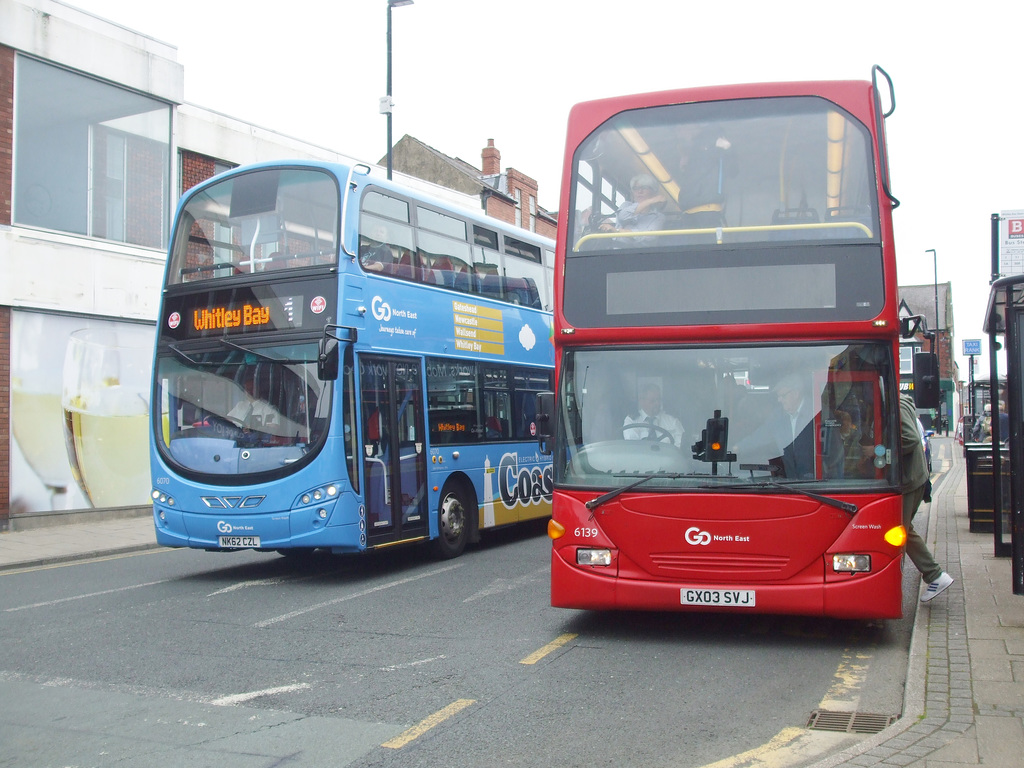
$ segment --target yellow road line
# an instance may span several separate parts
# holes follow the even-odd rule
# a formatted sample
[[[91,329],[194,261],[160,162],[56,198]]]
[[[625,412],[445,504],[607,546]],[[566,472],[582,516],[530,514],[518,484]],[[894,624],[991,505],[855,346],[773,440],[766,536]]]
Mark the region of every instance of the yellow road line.
[[[403,747],[428,731],[476,702],[469,699],[461,699],[456,701],[425,719],[415,726],[408,729],[394,738],[382,744],[382,747],[398,749]]]
[[[560,636],[540,649],[536,651],[520,661],[521,664],[531,665],[536,663],[541,659],[555,650],[565,645],[578,636],[574,633],[567,633]]]
[[[834,681],[820,703],[818,708],[823,710],[840,711],[856,711],[859,704],[860,694],[863,688],[874,655],[864,651],[857,651],[847,648],[844,652],[838,667],[834,675]],[[873,642],[870,647],[874,647]]]
[[[766,744],[760,746],[746,752],[702,766],[702,768],[735,768],[739,766],[770,766],[775,764],[772,760],[772,753],[791,745],[798,737],[805,733],[805,729],[791,727],[782,730]]]

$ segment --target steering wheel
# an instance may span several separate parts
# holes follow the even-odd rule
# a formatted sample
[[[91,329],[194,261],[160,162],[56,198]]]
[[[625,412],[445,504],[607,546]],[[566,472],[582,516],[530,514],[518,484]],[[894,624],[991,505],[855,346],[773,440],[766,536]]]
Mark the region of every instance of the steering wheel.
[[[591,234],[598,233],[602,231],[600,228],[603,224],[610,221],[614,223],[615,217],[615,213],[609,214],[591,214],[587,224],[584,228],[583,233],[586,234]]]
[[[652,423],[642,422],[633,422],[628,424],[623,424],[622,429],[623,435],[628,430],[648,430],[648,435],[642,439],[660,442],[666,442],[671,445],[675,445],[674,438],[670,430],[663,428]],[[654,432],[653,436],[649,433]]]

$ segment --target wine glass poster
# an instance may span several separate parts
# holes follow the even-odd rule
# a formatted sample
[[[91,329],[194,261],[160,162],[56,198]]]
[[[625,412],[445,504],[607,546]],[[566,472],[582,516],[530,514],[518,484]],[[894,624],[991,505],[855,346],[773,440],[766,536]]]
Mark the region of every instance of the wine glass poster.
[[[12,312],[11,359],[11,514],[42,511],[144,505],[149,501],[149,396],[154,330],[152,325],[53,315],[16,310]]]

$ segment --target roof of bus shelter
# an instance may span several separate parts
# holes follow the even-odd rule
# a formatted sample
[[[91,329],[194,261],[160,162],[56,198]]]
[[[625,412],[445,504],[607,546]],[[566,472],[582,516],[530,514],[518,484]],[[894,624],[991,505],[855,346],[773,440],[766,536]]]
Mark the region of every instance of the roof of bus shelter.
[[[1013,308],[1017,311],[1024,311],[1024,275],[1013,275],[1002,278],[992,283],[983,326],[984,332],[990,336],[1004,335],[1006,331],[1006,317],[1008,303],[1012,301]]]
[[[989,336],[990,344],[989,367],[989,383],[995,378],[999,387],[1006,385],[1006,373],[999,374],[995,351],[998,347],[995,337],[1006,334],[1008,305],[1015,311],[1024,311],[1024,275],[1012,275],[1000,279],[992,283],[983,326],[983,331]]]

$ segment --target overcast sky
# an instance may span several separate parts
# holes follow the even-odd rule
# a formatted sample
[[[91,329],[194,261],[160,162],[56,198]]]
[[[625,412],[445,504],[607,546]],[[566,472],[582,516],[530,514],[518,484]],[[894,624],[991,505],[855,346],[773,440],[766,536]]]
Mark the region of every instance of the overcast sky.
[[[443,152],[480,167],[480,151],[492,137],[506,166],[514,167],[538,180],[540,205],[557,210],[566,120],[572,103],[628,93],[737,82],[826,79],[869,79],[874,63],[893,76],[897,111],[888,121],[893,193],[903,204],[894,212],[900,284],[932,284],[936,249],[939,282],[952,281],[957,356],[964,338],[980,338],[990,276],[990,213],[1024,208],[1024,66],[1019,37],[1024,21],[1024,1],[979,1],[960,5],[884,0],[832,6],[819,0],[721,0],[690,3],[683,0],[416,0],[414,5],[393,9],[393,57],[394,139],[408,133]],[[239,0],[64,0],[97,15],[176,46],[184,69],[186,101],[371,162],[386,153],[386,123],[377,102],[386,92],[386,0],[290,0],[279,5]],[[987,356],[979,361],[978,376],[988,376]],[[961,358],[961,379],[968,379],[966,358]]]

